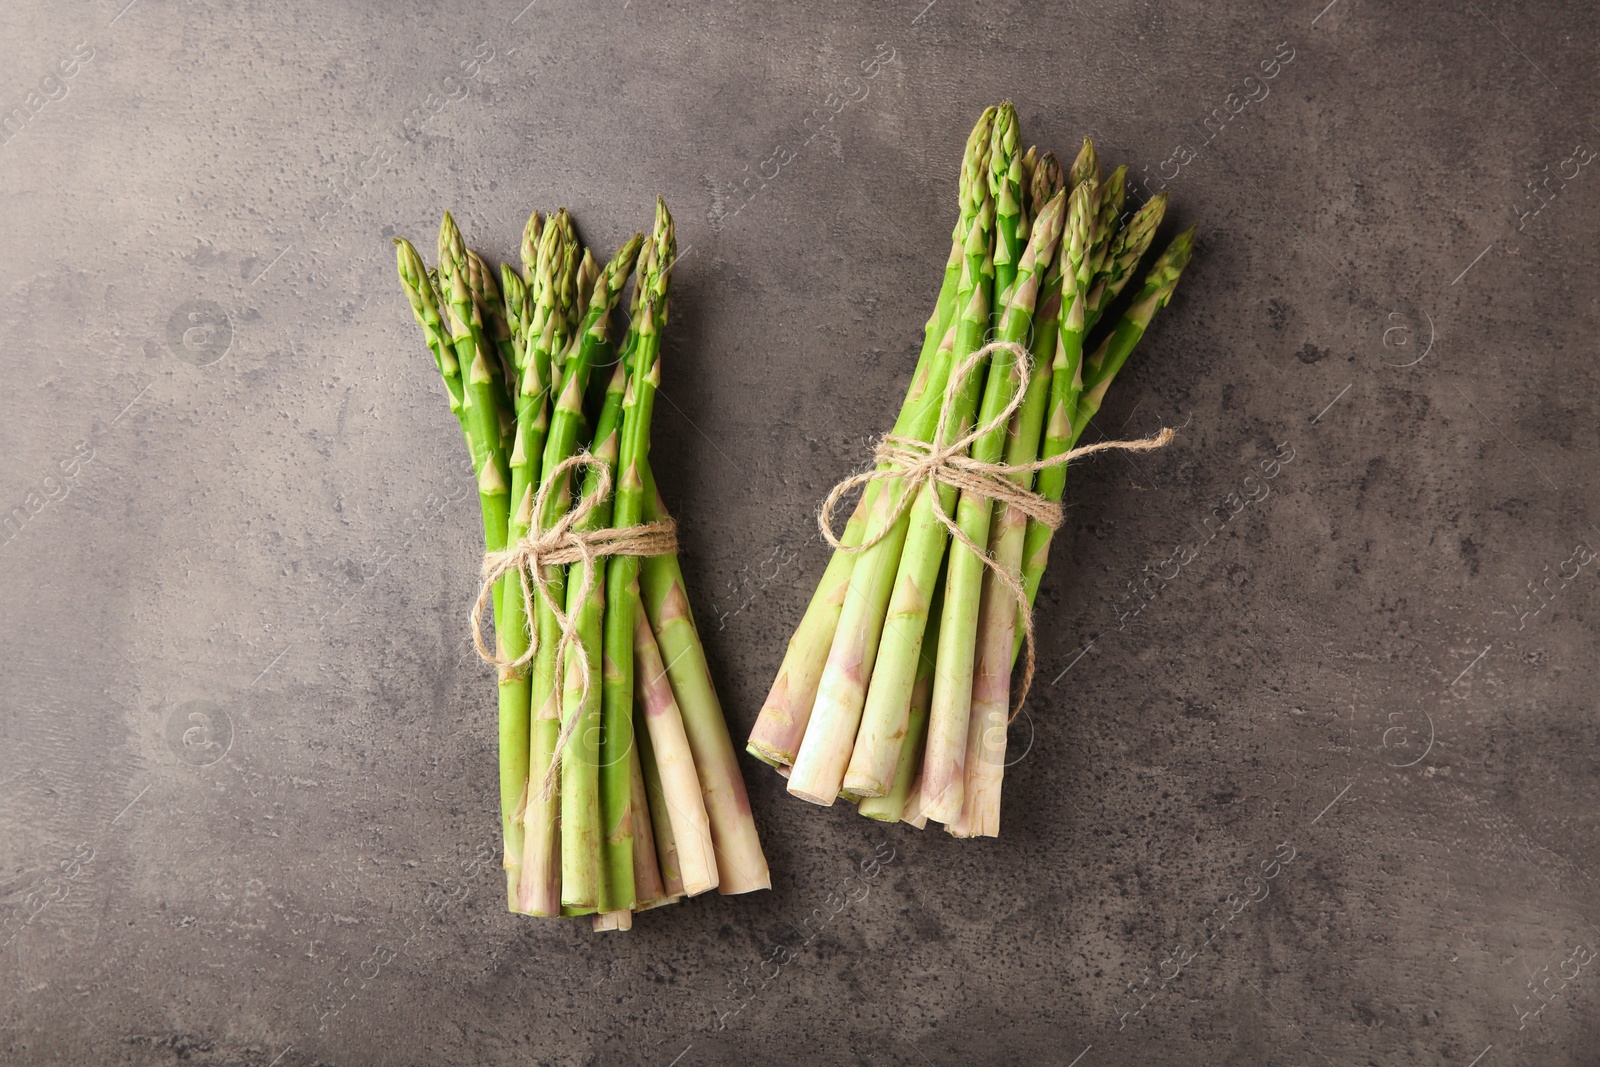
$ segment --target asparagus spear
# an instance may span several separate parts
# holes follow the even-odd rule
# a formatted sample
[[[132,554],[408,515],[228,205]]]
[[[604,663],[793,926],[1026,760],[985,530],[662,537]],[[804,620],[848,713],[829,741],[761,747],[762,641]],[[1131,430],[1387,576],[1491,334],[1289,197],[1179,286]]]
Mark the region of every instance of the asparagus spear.
[[[512,818],[507,827],[508,905],[513,911],[521,910],[520,891],[522,872],[508,864],[514,857],[518,863],[526,855],[525,830],[530,732],[531,683],[527,664],[503,667],[498,672],[498,744],[502,797],[514,796]],[[537,472],[529,470],[522,451],[527,436],[535,435],[546,421],[544,389],[536,366],[530,366],[525,374],[515,368],[507,377],[519,383],[509,462],[511,486],[508,501],[519,499],[519,483],[537,479]],[[501,656],[514,665],[526,655],[530,637],[524,599],[524,576],[519,568],[502,577],[500,585],[501,607],[496,636]],[[521,327],[526,290],[518,276],[507,267],[505,273],[508,323],[514,314],[518,327],[513,336],[513,353],[519,351],[518,341],[525,342]],[[511,511],[505,543],[513,546],[527,533],[520,509]],[[523,396],[522,389],[532,390],[532,396]]]
[[[634,904],[631,811],[626,801],[621,806],[626,825],[626,870],[619,874],[613,865],[615,852],[608,838],[605,787],[615,788],[619,777],[631,795],[629,755],[632,741],[613,749],[605,732],[603,695],[606,582],[604,563],[599,562],[594,573],[578,572],[568,581],[566,612],[576,618],[576,631],[584,653],[585,665],[567,659],[563,701],[563,720],[578,715],[579,722],[562,755],[563,782],[581,781],[583,790],[598,786],[593,820],[599,832],[597,841],[588,834],[590,814],[586,796],[579,795],[584,804],[573,839],[573,849],[593,849],[585,856],[562,851],[563,879],[571,869],[596,873],[596,911],[602,915],[631,910]],[[610,526],[614,499],[609,488],[619,457],[621,423],[626,372],[620,363],[615,371],[596,425],[596,444],[591,453],[608,471],[603,488],[601,468],[591,467],[586,471],[582,497],[594,504],[575,529],[586,532]]]
[[[1096,270],[1096,276],[1086,300],[1086,325],[1091,330],[1127,284],[1140,259],[1144,256],[1164,215],[1168,199],[1166,192],[1162,191],[1143,204],[1111,243]]]
[[[564,302],[574,294],[565,280],[578,253],[565,209],[545,226],[536,256],[539,298],[529,336],[536,336],[523,392],[535,383],[548,388],[560,380],[560,391],[547,425],[542,416],[527,425],[532,429],[520,443],[527,469],[552,472],[576,450],[582,427],[582,393],[591,365],[610,361],[610,316],[631,271],[641,238],[636,235],[610,259],[587,307],[576,338],[567,338],[571,314]],[[555,807],[541,789],[555,751],[566,681],[557,686],[554,654],[561,637],[555,615],[541,599],[533,611],[540,642],[533,666],[533,736],[529,780],[538,785],[530,798],[530,819],[538,818],[540,855],[537,880],[525,886],[525,893],[541,893],[547,906],[550,888],[560,881],[549,856],[555,849]],[[569,509],[571,489],[564,481],[547,494],[538,523],[546,531]],[[534,479],[525,481],[517,520],[523,531],[533,528]],[[550,566],[545,572],[551,596],[565,601],[567,584],[561,567]],[[554,366],[561,351],[577,347],[563,371]]]
[[[871,546],[859,551],[812,713],[790,775],[788,789],[793,794],[817,804],[830,805],[839,793],[868,697],[868,680],[872,677],[892,592],[896,596],[902,556],[910,531],[917,530],[919,553],[933,552],[947,535],[933,514],[933,497],[925,486],[918,488],[910,506],[901,510],[900,500],[908,488],[898,480],[888,483],[870,512],[863,542]],[[962,435],[976,405],[982,374],[972,373],[945,426],[937,426],[949,374],[984,343],[993,291],[994,200],[987,181],[976,175],[967,192],[978,201],[966,238],[964,261],[955,303],[959,310],[940,347],[906,436],[946,443]],[[926,589],[911,588],[908,594],[926,606]],[[915,648],[896,647],[899,655],[915,655]]]
[[[466,263],[464,244],[447,212],[440,242],[447,256],[441,263],[452,286],[448,328],[441,316],[436,288],[413,245],[403,239],[395,239],[400,277],[445,384],[451,407],[460,421],[477,472],[487,551],[496,551],[505,547],[504,455],[500,448],[498,396],[484,373],[480,352],[481,333],[475,333],[474,321],[480,316],[464,280],[453,268],[458,261]],[[518,858],[522,852],[521,829],[517,816],[521,805],[527,769],[515,757],[502,764],[501,793],[504,852],[509,900],[514,902]],[[524,692],[520,709],[501,714],[501,736],[515,741],[519,726],[525,738],[527,717],[526,696]],[[470,370],[465,383],[460,369],[464,358]],[[502,703],[516,704],[515,695],[508,697],[502,690]],[[495,593],[498,636],[500,588]]]
[[[515,504],[508,521],[507,544],[515,544],[528,533],[544,435],[549,425],[548,385],[550,339],[536,323],[546,321],[533,306],[549,301],[549,263],[555,254],[553,229],[548,241],[541,242],[544,263],[530,291],[510,267],[503,268],[508,323],[514,314],[513,346],[516,416],[510,456],[510,500]],[[533,746],[532,682],[527,664],[500,672],[500,761],[503,790],[511,790],[516,779],[522,778],[514,838],[523,864],[511,902],[512,910],[553,916],[559,912],[559,876],[551,861],[556,849],[555,822],[551,798],[528,796],[529,772]],[[498,635],[502,656],[513,663],[526,656],[531,635],[524,602],[525,577],[517,570],[503,578],[501,620]],[[534,780],[536,793],[542,791],[542,776]]]
[[[962,771],[971,701],[977,618],[986,559],[965,546],[952,548],[944,609],[936,655],[939,669],[935,676],[924,766],[924,789],[930,801],[923,809],[929,818],[945,823],[959,815],[964,785]],[[1064,220],[1065,192],[1050,200],[1025,254],[1011,300],[1001,324],[1001,340],[1019,342],[1027,338],[1040,280],[1054,256]],[[1016,390],[1011,380],[1014,358],[1003,348],[993,355],[978,424],[993,426],[973,443],[971,454],[980,463],[996,463],[1003,457],[1009,420],[1000,421]],[[995,503],[987,496],[963,495],[956,523],[971,545],[986,547]]]
[[[1102,179],[1097,154],[1091,140],[1086,137],[1081,148],[1069,170],[1068,177],[1068,187],[1075,189],[1078,185],[1088,183],[1098,185]]]
[[[500,290],[503,301],[502,311],[510,334],[511,351],[515,373],[520,377],[525,345],[524,327],[526,320],[524,312],[527,298],[527,288],[520,275],[508,264],[502,263],[500,269],[501,279]]]
[[[484,322],[485,334],[493,346],[495,358],[492,365],[502,388],[505,402],[499,407],[502,412],[509,413],[514,410],[512,402],[517,390],[517,369],[510,325],[507,319],[504,295],[495,281],[495,274],[475,251],[467,250],[468,270],[467,275],[469,287],[480,306],[480,313]]]
[[[882,489],[876,482],[868,485],[840,540],[845,547],[835,551],[788,647],[774,683],[749,738],[747,750],[764,761],[779,766],[791,765],[807,727],[844,606],[854,583],[852,579],[860,553],[850,551],[863,542],[870,516],[883,514],[876,506]],[[954,317],[957,290],[966,260],[966,239],[983,199],[977,192],[986,181],[990,138],[997,108],[986,108],[968,137],[959,179],[958,218],[952,234],[951,250],[934,310],[926,324],[923,345],[894,434],[917,433],[926,419],[931,383],[949,359],[939,350]],[[870,601],[874,595],[866,581],[860,594]],[[881,564],[876,557],[864,566],[863,573]]]
[[[1065,177],[1059,158],[1052,152],[1046,151],[1039,158],[1031,172],[1028,189],[1029,195],[1029,214],[1036,219],[1051,198],[1065,187]]]
[[[533,282],[524,309],[527,320],[518,414],[518,437],[512,456],[512,490],[516,505],[509,536],[521,539],[533,526],[535,500],[551,418],[552,355],[565,344],[565,316],[558,308],[561,295],[556,278],[569,251],[562,226],[544,226],[534,255]],[[523,819],[525,834],[519,910],[532,915],[555,915],[561,912],[561,849],[559,827],[560,798],[545,789],[561,725],[561,693],[554,680],[555,646],[559,639],[555,618],[537,601],[534,620],[521,619],[522,627],[532,626],[539,632],[540,646],[530,673],[530,712],[528,772],[529,789]],[[526,653],[527,643],[523,638],[516,654]],[[520,600],[512,614],[522,614]],[[520,628],[508,626],[508,632],[520,633]],[[520,598],[520,585],[511,594]]]
[[[1081,354],[1085,335],[1132,275],[1132,270],[1147,249],[1166,207],[1165,194],[1158,194],[1140,208],[1106,256],[1106,274],[1091,280],[1087,257],[1080,278],[1083,291],[1069,307],[1062,320],[1055,375],[1067,374],[1070,391],[1052,402],[1050,421],[1039,453],[1042,460],[1070,451],[1088,420],[1077,411],[1078,395],[1084,388]],[[1023,552],[1023,580],[1032,604],[1044,572],[1053,531],[1040,523],[1029,521]],[[1066,465],[1057,465],[1040,470],[1035,491],[1050,501],[1059,501],[1065,488]]]
[[[1058,241],[1056,252],[1051,258],[1037,297],[1029,345],[1031,376],[1028,391],[1008,431],[1008,450],[1011,438],[1019,438],[1037,443],[1045,415],[1050,387],[1050,375],[1045,371],[1054,352],[1062,306],[1063,268],[1067,258],[1066,250],[1072,236],[1071,210],[1074,198],[1068,196],[1062,236]],[[1065,188],[1059,163],[1051,153],[1035,171],[1039,177],[1033,194],[1042,208]]]
[[[1031,231],[1032,220],[1036,218],[1048,196],[1041,200],[1034,198],[1034,185],[1042,157],[1037,146],[1030,146],[1019,159],[1020,177],[1018,192],[1020,210],[1017,234],[1021,246],[1026,247]]]
[[[635,693],[633,655],[639,556],[617,555],[606,560],[602,694],[602,716],[605,760],[600,770],[601,809],[603,840],[601,907],[605,910],[633,907],[636,902],[633,878],[632,791],[628,770],[620,757],[633,748],[632,713]],[[663,201],[658,198],[654,231],[654,252],[648,273],[639,275],[639,285],[644,287],[641,316],[635,324],[637,339],[630,366],[618,365],[618,374],[626,373],[627,384],[622,416],[614,521],[620,529],[640,524],[644,511],[642,468],[648,457],[650,424],[660,373],[660,329],[665,323],[671,265],[676,248],[672,221]]]
[[[446,387],[451,410],[458,419],[462,418],[463,384],[450,333],[443,320],[434,286],[420,257],[413,245],[406,239],[397,237],[393,240],[397,251],[398,271],[409,302]]]
[[[462,419],[477,477],[487,552],[497,552],[505,549],[509,511],[508,463],[503,432],[503,394],[491,368],[493,352],[484,333],[480,308],[467,284],[468,261],[464,241],[448,211],[440,227],[441,277],[449,277],[450,330],[458,364],[464,368]],[[502,825],[509,900],[517,883],[522,841],[518,819],[526,776],[525,767],[518,781],[518,761],[514,758],[502,767],[501,786]],[[493,591],[497,639],[504,633],[501,583]],[[502,729],[514,735],[517,727],[508,721]]]
[[[1018,128],[1016,115],[1012,103],[1006,102],[998,110],[992,133],[988,185],[995,204],[994,271],[994,288],[993,313],[997,325],[1006,305],[1018,268],[1018,261],[1022,251],[1026,225],[1022,201],[1023,165],[1018,153]]]
[[[533,285],[538,259],[538,251],[541,245],[545,221],[541,213],[536,210],[531,213],[522,235],[519,251],[523,266],[523,280],[529,286]]]
[[[1167,306],[1180,276],[1192,255],[1194,227],[1177,236],[1151,266],[1140,291],[1113,330],[1083,364],[1084,387],[1077,403],[1076,421],[1080,428],[1098,411],[1110,382],[1141,339],[1156,311]]]
[[[561,756],[561,876],[563,904],[613,910],[598,903],[603,884],[596,861],[601,849],[598,733],[601,686],[594,683],[600,669],[602,619],[597,605],[583,617],[578,629],[592,675],[586,680],[579,672],[575,656],[567,660],[566,677],[560,680],[559,697],[555,676],[555,650],[562,637],[553,611],[541,601],[536,611],[541,645],[535,661],[535,707],[544,708],[551,699],[559,700],[562,728],[571,732]],[[641,237],[626,243],[606,268],[603,284],[596,284],[575,344],[569,344],[558,398],[544,448],[545,479],[575,451],[583,422],[582,398],[591,366],[609,360],[609,315],[632,268]],[[547,493],[539,527],[548,530],[569,506],[570,489],[564,484]],[[551,597],[567,598],[567,578],[559,566],[545,568]],[[567,309],[556,305],[549,312],[555,323],[573,320]],[[591,522],[609,519],[603,505],[590,512]],[[574,289],[556,283],[558,292],[575,295]],[[603,575],[596,575],[596,587],[603,585]],[[578,726],[567,726],[576,715]]]
[[[490,361],[494,357],[484,333],[481,315],[466,282],[466,248],[454,221],[446,211],[441,227],[441,248],[447,248],[453,268],[449,272],[449,328],[458,363],[464,370],[462,414],[477,478],[484,523],[486,546],[490,552],[504,550],[509,494],[507,459],[500,426],[500,395]],[[498,623],[499,604],[496,596],[496,618]]]
[[[1093,227],[1091,263],[1096,275],[1105,269],[1111,253],[1112,242],[1120,230],[1118,223],[1126,196],[1126,166],[1120,166],[1097,187],[1097,217]]]

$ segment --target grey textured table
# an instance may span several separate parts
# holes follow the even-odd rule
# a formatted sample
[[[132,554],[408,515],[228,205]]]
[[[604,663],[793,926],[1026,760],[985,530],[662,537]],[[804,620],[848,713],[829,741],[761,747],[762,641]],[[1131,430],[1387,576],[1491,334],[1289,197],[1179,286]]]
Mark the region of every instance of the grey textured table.
[[[9,1063],[384,1064],[1427,1064],[1594,1063],[1597,1057],[1596,588],[1595,223],[1600,220],[1592,11],[1542,2],[1042,5],[934,3],[701,5],[650,0],[414,5],[79,0],[6,5],[0,190],[5,194],[0,671],[0,1058]],[[1068,153],[1092,129],[1105,157],[1173,195],[1172,225],[1202,225],[1196,262],[1099,419],[1106,434],[1185,428],[1165,453],[1087,461],[1071,477],[1071,513],[1041,598],[1041,685],[1013,732],[1002,838],[966,843],[797,803],[753,761],[745,769],[775,875],[771,893],[687,901],[616,935],[505,914],[495,858],[492,682],[463,630],[480,547],[460,442],[394,276],[390,235],[430,240],[445,206],[486,254],[508,256],[530,208],[566,204],[599,247],[647,224],[656,192],[676,209],[681,249],[655,448],[666,495],[685,520],[686,566],[735,736],[742,740],[826,556],[812,518],[826,487],[858,465],[901,393],[946,251],[961,143],[980,108],[1010,95],[1029,139]]]

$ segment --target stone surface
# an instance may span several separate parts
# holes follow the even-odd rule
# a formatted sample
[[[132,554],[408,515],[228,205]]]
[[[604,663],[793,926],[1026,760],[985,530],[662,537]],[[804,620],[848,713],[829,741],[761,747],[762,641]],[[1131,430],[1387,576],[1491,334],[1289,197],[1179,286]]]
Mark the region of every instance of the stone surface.
[[[6,5],[4,196],[0,584],[0,908],[4,911],[0,1059],[10,1063],[385,1064],[1498,1064],[1591,1062],[1600,989],[1595,881],[1597,583],[1594,232],[1600,213],[1591,20],[1566,5],[1199,4],[683,4],[654,0],[416,5],[84,0]],[[464,632],[479,542],[460,442],[394,276],[390,235],[409,234],[426,250],[445,206],[487,255],[510,255],[529,209],[565,204],[602,249],[647,223],[657,192],[676,210],[681,245],[655,449],[665,493],[685,521],[685,564],[736,737],[746,732],[825,557],[812,515],[827,486],[855,468],[897,402],[945,259],[960,148],[979,109],[1010,95],[1028,139],[1070,155],[1082,133],[1175,200],[1168,228],[1201,224],[1196,261],[1098,420],[1106,435],[1185,427],[1167,452],[1084,462],[1041,600],[1040,688],[1013,732],[1001,839],[965,843],[796,803],[764,767],[745,765],[775,889],[651,912],[624,936],[506,915],[499,891],[492,684]]]

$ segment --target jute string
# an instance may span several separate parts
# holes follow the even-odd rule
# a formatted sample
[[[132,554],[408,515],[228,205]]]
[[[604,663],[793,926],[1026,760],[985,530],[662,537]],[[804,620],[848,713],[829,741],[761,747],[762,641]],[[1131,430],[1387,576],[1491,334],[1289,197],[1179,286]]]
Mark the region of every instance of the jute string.
[[[613,481],[609,464],[587,452],[568,457],[545,476],[531,506],[537,527],[504,551],[486,553],[482,567],[482,583],[471,612],[471,629],[477,651],[484,660],[497,666],[502,681],[532,662],[540,648],[535,599],[555,618],[560,633],[554,652],[554,676],[557,695],[564,693],[567,661],[570,656],[581,682],[579,708],[586,703],[591,689],[589,657],[577,631],[579,611],[568,612],[552,590],[552,577],[545,569],[570,564],[582,564],[576,604],[586,603],[599,583],[598,560],[621,555],[644,557],[666,555],[677,551],[676,526],[671,518],[622,528],[582,530],[585,520],[610,494]],[[516,573],[526,621],[530,624],[527,650],[513,660],[485,645],[480,620],[492,601],[495,587],[507,574]],[[544,515],[547,498],[563,486],[567,473],[586,467],[597,472],[596,486],[547,529],[537,529],[538,516]],[[548,798],[556,775],[559,757],[582,715],[575,711],[562,726],[541,795]]]
[[[913,490],[927,486],[934,513],[955,540],[979,558],[1014,597],[1024,633],[1026,656],[1012,715],[1013,719],[1027,698],[1036,670],[1034,620],[1021,575],[1010,571],[965,533],[944,506],[937,489],[941,483],[957,489],[964,496],[983,497],[1006,504],[1054,532],[1063,522],[1062,506],[1012,480],[1012,476],[1034,473],[1106,450],[1151,451],[1166,446],[1176,434],[1168,427],[1151,437],[1126,441],[1107,441],[1070,449],[1061,454],[1024,464],[989,463],[976,460],[968,454],[975,441],[1008,425],[1024,401],[1032,373],[1030,352],[1018,343],[998,341],[980,347],[951,371],[939,412],[935,442],[945,441],[950,433],[951,410],[967,380],[994,351],[1009,351],[1015,388],[1005,408],[990,420],[941,445],[899,435],[886,435],[874,449],[875,468],[848,477],[833,488],[820,509],[819,522],[823,535],[834,549],[849,552],[867,550],[885,538],[919,494]],[[844,545],[831,529],[837,507],[849,491],[880,480],[900,488],[898,499],[876,530],[855,546]]]

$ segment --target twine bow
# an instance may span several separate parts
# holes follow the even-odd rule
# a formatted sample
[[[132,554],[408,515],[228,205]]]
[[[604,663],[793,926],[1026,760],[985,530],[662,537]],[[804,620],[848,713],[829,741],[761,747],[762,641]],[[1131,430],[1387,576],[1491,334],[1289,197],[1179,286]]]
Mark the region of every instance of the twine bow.
[[[940,484],[952,486],[964,494],[1000,501],[1053,531],[1063,523],[1063,507],[1012,480],[1012,476],[1033,473],[1107,450],[1150,451],[1164,447],[1176,434],[1168,427],[1152,437],[1128,441],[1105,441],[1068,450],[1058,455],[1023,464],[990,463],[976,460],[968,454],[975,441],[1007,425],[1023,403],[1031,376],[1031,355],[1025,347],[1014,342],[995,341],[981,347],[952,369],[942,401],[933,443],[898,435],[886,435],[874,449],[875,468],[850,476],[836,485],[824,501],[818,519],[823,535],[834,549],[849,552],[866,550],[881,541],[899,521],[918,494],[910,490],[923,484],[929,489],[934,514],[956,540],[978,558],[1013,595],[1024,631],[1026,658],[1012,717],[1020,710],[1030,690],[1036,667],[1033,614],[1022,580],[966,534],[944,506],[937,489]],[[1009,351],[1015,389],[1003,411],[946,444],[952,407],[968,378],[992,352]],[[835,512],[843,496],[876,480],[902,486],[898,499],[877,530],[854,546],[844,545],[831,529]]]
[[[564,691],[566,662],[570,653],[581,680],[580,706],[587,701],[591,687],[589,658],[577,631],[577,611],[568,612],[552,591],[552,578],[545,569],[567,564],[583,564],[576,603],[586,603],[599,583],[597,561],[613,555],[660,556],[677,551],[676,524],[671,518],[622,528],[582,529],[586,519],[610,494],[613,480],[610,465],[588,452],[573,455],[556,466],[545,476],[532,504],[536,527],[506,550],[485,553],[480,589],[471,612],[471,631],[479,656],[499,669],[502,681],[531,662],[539,651],[539,636],[535,618],[535,597],[555,618],[560,635],[555,647],[554,674],[558,691]],[[517,574],[525,618],[530,624],[527,650],[512,660],[485,645],[480,621],[500,580],[513,571]],[[565,474],[582,467],[597,471],[596,486],[547,529],[537,529],[538,517],[544,514],[547,497],[565,484]],[[574,712],[563,725],[554,752],[559,755],[582,715]],[[558,763],[554,760],[544,786],[547,795]]]

